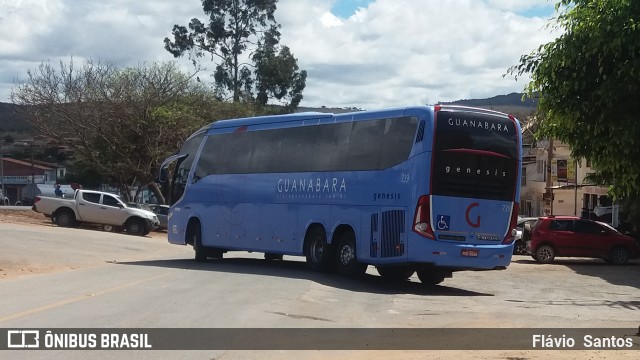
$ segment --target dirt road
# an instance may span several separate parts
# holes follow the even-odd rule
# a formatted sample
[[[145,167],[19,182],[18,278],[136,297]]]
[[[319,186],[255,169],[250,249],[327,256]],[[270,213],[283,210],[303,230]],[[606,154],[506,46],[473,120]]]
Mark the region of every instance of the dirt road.
[[[73,256],[77,252],[71,251],[67,257],[55,257],[47,256],[47,249],[32,249],[17,250],[12,248],[13,253],[0,252],[0,279],[7,279],[25,275],[45,273],[70,270],[82,267],[96,266],[102,263],[94,257],[80,256]],[[5,210],[0,208],[0,224],[14,224],[21,227],[56,227],[52,223],[50,219],[39,213],[28,210]],[[148,239],[152,239],[162,246],[167,248],[167,252],[172,250],[166,243],[166,232],[152,232],[144,238]],[[0,233],[0,238],[3,241],[21,241],[24,239],[18,238],[12,238],[12,235],[7,233]],[[96,233],[91,236],[99,236],[102,232],[99,227],[85,226],[94,230]],[[63,231],[72,229],[58,229]],[[112,261],[115,259],[105,260]]]

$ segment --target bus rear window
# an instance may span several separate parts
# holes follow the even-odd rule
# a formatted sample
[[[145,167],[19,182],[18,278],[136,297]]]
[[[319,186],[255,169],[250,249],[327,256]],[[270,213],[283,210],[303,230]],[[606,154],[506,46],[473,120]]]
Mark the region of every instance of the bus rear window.
[[[505,116],[483,113],[459,111],[441,111],[437,113],[432,180],[432,193],[438,195],[492,199],[497,200],[512,200],[515,190],[519,148],[517,129],[515,122]]]

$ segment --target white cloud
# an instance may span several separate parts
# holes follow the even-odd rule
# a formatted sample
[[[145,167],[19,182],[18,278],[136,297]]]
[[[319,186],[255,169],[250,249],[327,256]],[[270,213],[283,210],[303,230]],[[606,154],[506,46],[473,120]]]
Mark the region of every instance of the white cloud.
[[[301,68],[309,71],[302,106],[330,106],[373,108],[452,101],[463,98],[486,97],[522,90],[524,82],[502,77],[507,68],[517,63],[520,56],[553,39],[555,35],[545,28],[546,19],[520,17],[519,11],[550,4],[545,0],[450,0],[434,1],[412,0],[378,0],[358,9],[352,16],[344,19],[331,14],[332,0],[279,0],[275,19],[282,25],[282,43],[290,47]],[[187,25],[192,17],[206,20],[199,0],[180,1],[160,0],[149,2],[129,0],[28,0],[18,1],[0,0],[0,97],[0,101],[6,101],[14,80],[24,78],[27,71],[43,61],[93,58],[126,66],[147,62],[173,60],[172,56],[163,49],[163,39],[170,35],[174,24]],[[206,67],[213,68],[213,64],[205,62]]]

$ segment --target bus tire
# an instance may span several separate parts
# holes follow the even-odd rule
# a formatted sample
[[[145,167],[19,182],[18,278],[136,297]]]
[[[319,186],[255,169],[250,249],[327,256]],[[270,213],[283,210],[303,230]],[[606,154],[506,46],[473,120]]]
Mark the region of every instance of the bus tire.
[[[360,263],[357,259],[355,235],[352,231],[346,231],[340,235],[337,248],[336,249],[336,268],[339,273],[349,276],[362,276],[366,271],[368,265]]]
[[[380,266],[375,268],[380,275],[380,276],[388,280],[397,281],[406,281],[414,274],[415,270],[412,266]]]
[[[421,283],[427,286],[434,286],[439,284],[444,281],[445,277],[450,277],[445,272],[433,269],[425,269],[416,271],[419,279],[420,279]]]
[[[197,262],[203,262],[207,260],[207,252],[202,243],[202,238],[201,229],[199,224],[195,224],[192,229],[191,234],[194,252],[194,260]]]
[[[315,271],[326,271],[330,270],[332,263],[331,254],[331,250],[328,244],[327,245],[326,233],[323,227],[319,226],[314,226],[307,234],[305,241],[305,254],[307,263],[309,268]]]

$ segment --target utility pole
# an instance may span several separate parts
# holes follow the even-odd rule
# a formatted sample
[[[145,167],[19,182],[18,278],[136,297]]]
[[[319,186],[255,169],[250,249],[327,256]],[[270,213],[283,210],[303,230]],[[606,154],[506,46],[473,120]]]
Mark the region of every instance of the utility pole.
[[[552,185],[553,187],[552,176],[552,164],[554,147],[553,144],[553,138],[550,138],[547,153],[548,157],[547,158],[547,166],[546,173],[547,171],[546,184],[546,198],[549,203],[550,212],[549,215],[553,215],[553,190]]]
[[[4,140],[0,140],[0,181],[2,200],[3,202],[7,200],[5,200],[6,192],[5,194],[4,177],[4,151],[3,153],[4,147]]]
[[[578,163],[577,159],[574,159],[575,170],[574,175],[574,216],[578,216],[577,210],[578,190]]]

